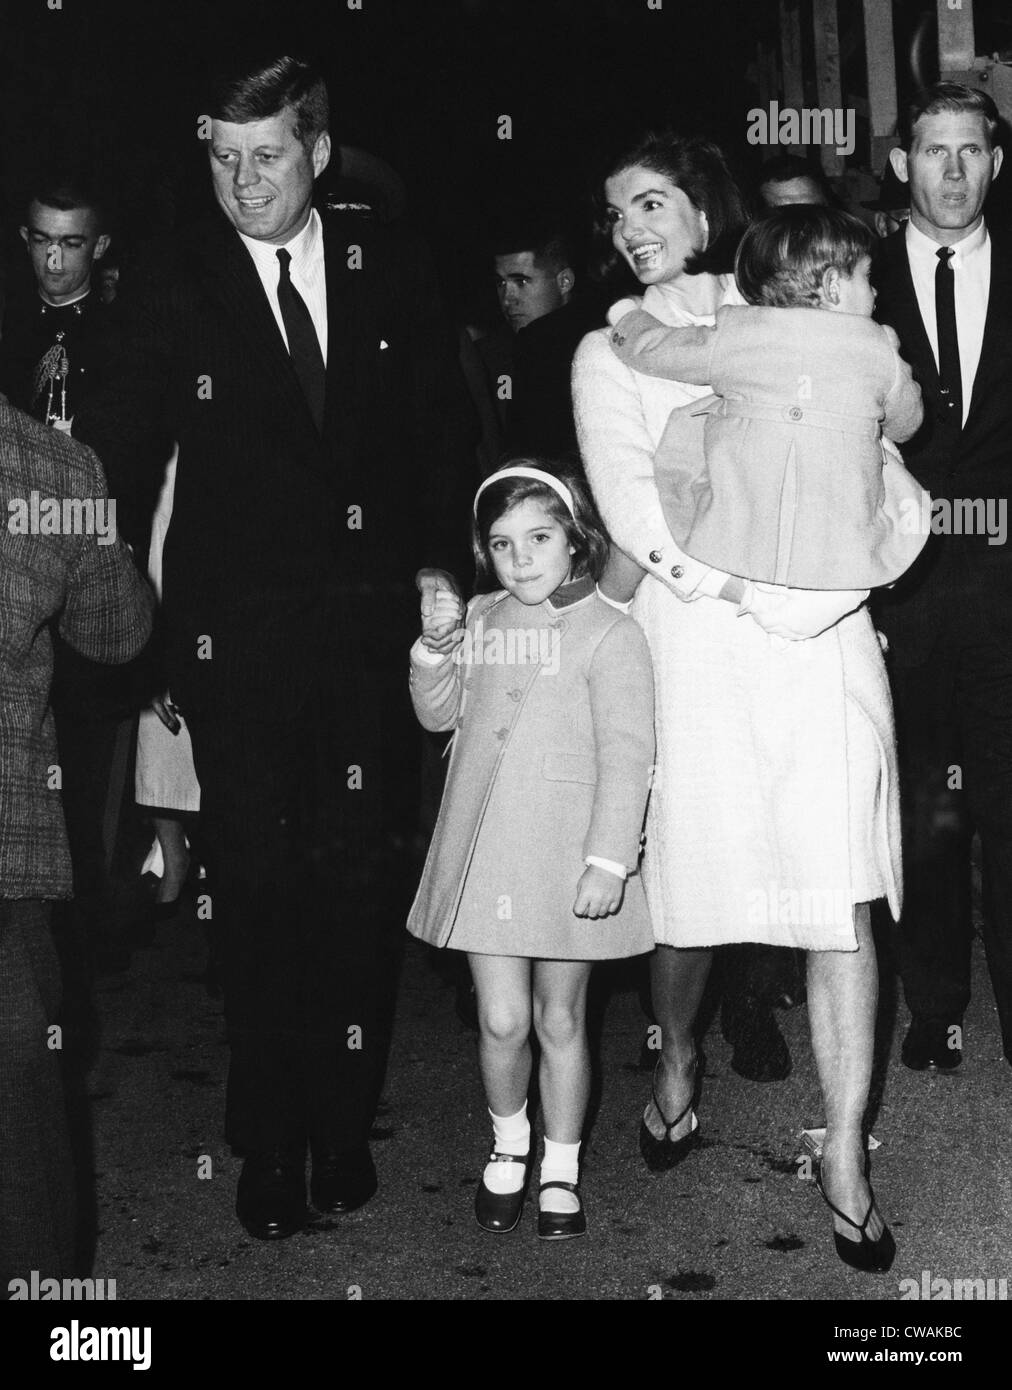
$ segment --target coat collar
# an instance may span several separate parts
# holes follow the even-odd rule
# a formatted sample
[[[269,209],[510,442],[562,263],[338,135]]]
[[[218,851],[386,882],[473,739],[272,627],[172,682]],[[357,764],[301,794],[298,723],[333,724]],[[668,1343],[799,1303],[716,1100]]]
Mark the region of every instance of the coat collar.
[[[553,610],[563,610],[571,607],[587,598],[596,592],[596,581],[588,575],[578,579],[561,585],[546,601]]]

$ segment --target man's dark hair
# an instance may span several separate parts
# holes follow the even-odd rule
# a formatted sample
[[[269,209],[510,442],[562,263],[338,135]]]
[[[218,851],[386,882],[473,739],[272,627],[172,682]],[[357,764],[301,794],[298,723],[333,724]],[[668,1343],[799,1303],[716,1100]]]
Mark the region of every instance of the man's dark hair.
[[[784,183],[800,179],[809,179],[816,185],[826,200],[827,205],[833,205],[833,194],[823,172],[808,161],[796,155],[781,154],[764,162],[760,169],[757,183],[759,188],[768,183]]]
[[[329,102],[327,89],[321,73],[312,63],[301,58],[286,55],[217,74],[212,80],[208,92],[208,114],[214,119],[240,124],[271,118],[289,107],[295,108],[295,133],[307,152],[311,151],[317,140],[329,127]]]
[[[748,303],[773,307],[817,307],[820,288],[825,272],[833,267],[846,277],[852,276],[862,257],[870,256],[875,239],[871,231],[856,218],[840,210],[811,205],[792,204],[768,210],[751,225],[743,237],[735,260],[735,274],[739,289]]]
[[[611,245],[611,232],[603,186],[606,179],[639,165],[665,177],[684,193],[694,207],[705,214],[709,230],[708,246],[685,262],[685,273],[729,273],[737,244],[749,220],[746,204],[719,148],[707,139],[696,136],[683,137],[671,131],[648,132],[612,162],[601,184],[595,207],[595,229],[599,238],[608,242],[610,250],[604,265],[605,273],[619,262],[618,254]]]
[[[504,230],[493,239],[492,253],[494,257],[531,252],[536,267],[557,274],[565,269],[574,267],[574,261],[569,243],[562,231],[556,228],[514,226]]]
[[[898,131],[902,150],[909,151],[912,145],[914,126],[922,116],[971,113],[983,116],[992,147],[999,144],[999,111],[992,98],[985,92],[957,83],[941,82],[917,92],[901,113]]]
[[[102,233],[109,231],[110,212],[107,199],[95,180],[89,174],[43,173],[28,187],[25,202],[25,216],[33,202],[62,211],[88,209],[95,215],[98,231]]]

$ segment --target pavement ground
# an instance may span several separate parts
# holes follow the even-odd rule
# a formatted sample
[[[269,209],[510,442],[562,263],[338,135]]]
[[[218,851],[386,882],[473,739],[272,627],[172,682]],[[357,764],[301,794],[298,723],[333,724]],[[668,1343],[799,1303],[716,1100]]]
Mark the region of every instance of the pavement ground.
[[[995,1009],[979,940],[974,945],[974,998],[965,1023],[963,1067],[954,1074],[915,1074],[899,1064],[899,1045],[908,1018],[887,974],[884,993],[883,1046],[872,1175],[880,1209],[894,1231],[899,1253],[889,1274],[868,1275],[849,1270],[834,1255],[829,1216],[812,1183],[798,1178],[799,1131],[823,1123],[804,1006],[778,1015],[795,1063],[789,1080],[761,1086],[730,1071],[730,1051],[714,1021],[706,1035],[701,1147],[667,1175],[650,1174],[640,1159],[636,1136],[650,1081],[636,1064],[646,1022],[627,971],[616,971],[603,1014],[598,1060],[599,1102],[585,1149],[583,1184],[590,1231],[586,1240],[539,1243],[532,1197],[517,1232],[497,1238],[478,1229],[473,1216],[474,1191],[490,1137],[476,1063],[476,1037],[456,1018],[453,990],[433,966],[430,949],[409,940],[401,970],[395,1030],[383,1100],[371,1138],[381,1186],[375,1199],[354,1214],[320,1219],[292,1239],[266,1244],[247,1237],[233,1214],[240,1165],[222,1139],[226,1052],[221,1003],[208,997],[202,980],[207,946],[191,914],[161,927],[151,947],[136,952],[129,972],[97,980],[94,995],[95,1050],[87,1076],[82,1181],[95,1218],[93,1276],[116,1280],[120,1300],[645,1300],[898,1300],[925,1278],[1012,1278],[1012,1172],[1006,1159],[1012,1114],[1012,1069],[1002,1056]]]

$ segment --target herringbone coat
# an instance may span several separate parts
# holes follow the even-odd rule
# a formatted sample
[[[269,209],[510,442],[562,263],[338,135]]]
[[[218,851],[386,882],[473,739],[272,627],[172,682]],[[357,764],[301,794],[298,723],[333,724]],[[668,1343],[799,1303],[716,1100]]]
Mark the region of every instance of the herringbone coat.
[[[61,805],[59,760],[49,696],[53,665],[50,623],[54,622],[61,636],[85,657],[112,665],[127,661],[141,651],[150,633],[154,600],[121,538],[104,545],[96,533],[33,534],[20,528],[17,519],[33,494],[62,503],[64,499],[106,499],[106,483],[99,461],[90,449],[36,422],[0,396],[0,653],[0,899],[57,899],[71,896],[72,876]]]

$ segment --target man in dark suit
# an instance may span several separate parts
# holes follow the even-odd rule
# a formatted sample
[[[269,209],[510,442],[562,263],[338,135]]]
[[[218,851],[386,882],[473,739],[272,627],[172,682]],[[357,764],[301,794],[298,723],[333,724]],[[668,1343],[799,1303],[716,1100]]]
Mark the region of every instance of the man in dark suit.
[[[961,1062],[963,1014],[970,998],[970,837],[975,826],[982,837],[985,885],[984,939],[1007,1058],[1012,1059],[1012,558],[1007,535],[1007,503],[1012,461],[1012,248],[989,232],[982,215],[986,195],[1002,163],[997,110],[987,94],[954,84],[940,84],[919,95],[908,112],[900,146],[890,156],[895,174],[910,187],[910,222],[880,245],[876,264],[877,317],[895,329],[924,396],[924,425],[903,450],[908,467],[932,495],[931,536],[916,565],[879,603],[878,621],[889,642],[903,793],[906,898],[897,947],[911,1023],[902,1048],[902,1060],[913,1069],[951,1070]]]
[[[497,292],[503,317],[514,334],[511,395],[505,412],[505,447],[509,454],[562,460],[582,472],[574,422],[570,381],[573,356],[584,335],[604,323],[604,308],[578,285],[572,255],[562,233],[537,223],[503,232],[497,243],[494,260]]]
[[[136,526],[149,514],[158,472],[137,462],[164,459],[153,443],[165,430],[179,445],[173,516],[164,551],[164,603],[170,688],[191,729],[212,887],[213,928],[222,935],[226,1018],[232,1047],[225,1132],[245,1157],[236,1210],[248,1233],[264,1239],[288,1236],[305,1224],[305,1145],[312,1154],[311,1197],[318,1211],[349,1211],[373,1195],[377,1180],[367,1144],[382,1068],[399,898],[412,870],[394,856],[395,834],[403,829],[417,739],[407,699],[405,664],[417,611],[411,578],[421,562],[462,570],[472,485],[466,413],[453,333],[443,315],[428,259],[411,239],[375,221],[339,215],[327,224],[312,207],[313,183],[331,157],[326,86],[309,63],[283,56],[220,78],[208,94],[210,174],[222,217],[181,235],[139,287],[116,384],[84,412],[74,431],[97,448]]]

